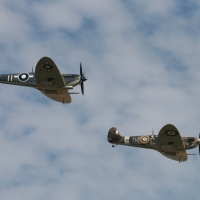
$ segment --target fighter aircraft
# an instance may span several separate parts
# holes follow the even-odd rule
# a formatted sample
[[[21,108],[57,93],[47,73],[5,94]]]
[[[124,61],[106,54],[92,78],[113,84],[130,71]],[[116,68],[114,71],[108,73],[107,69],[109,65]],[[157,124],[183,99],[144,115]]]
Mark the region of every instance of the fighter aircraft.
[[[152,135],[134,136],[128,137],[130,136],[121,136],[117,128],[113,127],[109,130],[108,135],[108,142],[113,143],[112,147],[115,147],[117,145],[123,145],[133,147],[135,147],[151,149],[155,150],[159,152],[166,157],[176,161],[182,162],[187,161],[188,156],[186,155],[196,155],[194,154],[187,154],[186,150],[192,149],[197,147],[198,145],[199,147],[199,154],[200,152],[200,136],[199,134],[199,138],[191,137],[181,137],[179,132],[175,126],[170,124],[163,126],[158,135],[154,135],[152,131]]]
[[[26,86],[38,89],[41,92],[46,96],[53,100],[64,103],[69,103],[71,102],[71,98],[70,94],[80,94],[76,92],[68,92],[70,91],[67,91],[72,89],[79,84],[81,87],[82,95],[84,95],[84,83],[87,79],[82,71],[82,66],[80,63],[80,75],[74,74],[63,74],[61,75],[56,65],[52,59],[47,57],[42,57],[38,62],[35,69],[35,72],[31,72],[7,74],[0,74],[0,83],[14,85],[22,86]]]

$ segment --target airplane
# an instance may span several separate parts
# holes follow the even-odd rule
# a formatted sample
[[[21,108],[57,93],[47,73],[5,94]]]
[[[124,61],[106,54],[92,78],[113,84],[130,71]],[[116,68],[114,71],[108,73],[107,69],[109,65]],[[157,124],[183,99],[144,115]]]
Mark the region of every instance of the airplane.
[[[81,88],[82,95],[84,95],[84,83],[87,79],[82,71],[82,65],[80,62],[80,75],[74,74],[60,74],[59,70],[54,62],[51,58],[47,57],[42,57],[38,62],[35,68],[35,72],[34,73],[32,68],[32,72],[19,73],[7,74],[0,74],[0,83],[14,85],[31,87],[37,89],[50,99],[63,103],[63,104],[71,102],[71,98],[70,94],[78,94],[80,93],[67,91],[72,89],[79,84]]]
[[[191,137],[181,137],[179,132],[175,126],[171,124],[167,124],[162,128],[158,134],[159,135],[155,135],[152,131],[152,135],[132,136],[121,136],[117,128],[113,127],[109,130],[107,139],[109,143],[113,143],[112,147],[115,147],[117,145],[122,145],[126,146],[143,148],[156,150],[156,151],[160,152],[163,156],[165,156],[170,159],[181,162],[187,161],[188,157],[188,155],[196,155],[194,154],[187,154],[186,150],[192,149],[197,147],[198,145],[199,147],[199,155],[200,153],[200,136],[199,134],[199,138]]]

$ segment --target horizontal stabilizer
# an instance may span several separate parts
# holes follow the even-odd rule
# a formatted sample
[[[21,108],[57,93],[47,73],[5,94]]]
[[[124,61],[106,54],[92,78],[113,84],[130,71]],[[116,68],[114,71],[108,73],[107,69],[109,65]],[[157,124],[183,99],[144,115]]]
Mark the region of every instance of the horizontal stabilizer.
[[[111,138],[119,140],[122,139],[122,136],[118,135],[114,133],[109,133],[108,137]]]

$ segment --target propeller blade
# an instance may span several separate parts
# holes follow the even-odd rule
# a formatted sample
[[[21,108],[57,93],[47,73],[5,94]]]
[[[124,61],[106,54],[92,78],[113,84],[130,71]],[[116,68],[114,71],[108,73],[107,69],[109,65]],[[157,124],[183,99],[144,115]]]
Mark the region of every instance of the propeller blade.
[[[200,143],[199,145],[199,156],[200,154]],[[199,140],[200,138],[200,132],[199,134]]]
[[[83,76],[82,69],[82,64],[80,62],[80,76],[82,77]]]
[[[82,63],[80,63],[80,80],[79,85],[81,85],[81,91],[83,96],[84,94],[84,86],[83,82],[87,80],[87,79],[84,74],[86,73],[84,72],[83,74],[82,69]]]
[[[82,81],[81,87],[82,95],[84,95],[84,85]]]

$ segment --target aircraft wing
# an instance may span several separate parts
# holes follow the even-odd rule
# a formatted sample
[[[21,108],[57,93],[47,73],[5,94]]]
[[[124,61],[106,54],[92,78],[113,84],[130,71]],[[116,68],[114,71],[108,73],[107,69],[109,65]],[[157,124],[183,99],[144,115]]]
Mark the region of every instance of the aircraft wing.
[[[187,155],[186,151],[182,151],[178,153],[173,152],[175,153],[170,153],[168,152],[169,153],[160,152],[162,155],[170,159],[181,162],[187,161]]]
[[[41,92],[46,96],[53,100],[63,103],[70,103],[71,101],[71,97],[67,89],[53,90],[47,89],[49,90],[43,89],[39,89],[40,91]]]
[[[67,89],[63,89],[63,88],[65,85],[65,83],[56,65],[53,60],[47,57],[42,57],[38,62],[36,66],[35,72],[36,82],[39,86],[40,87],[35,87],[39,90],[46,96],[52,99],[53,100],[64,103],[69,103],[71,102],[71,98],[69,93]]]
[[[169,125],[165,125],[160,131],[158,135],[158,140],[157,138],[158,143],[158,147],[162,148],[161,149],[160,153],[165,156],[169,158],[177,161],[182,162],[187,160],[187,154],[182,141],[180,134],[175,126],[168,124]]]
[[[42,57],[38,62],[36,66],[35,72],[36,82],[38,84],[51,87],[64,87],[65,85],[64,81],[56,65],[53,60],[47,57]]]

